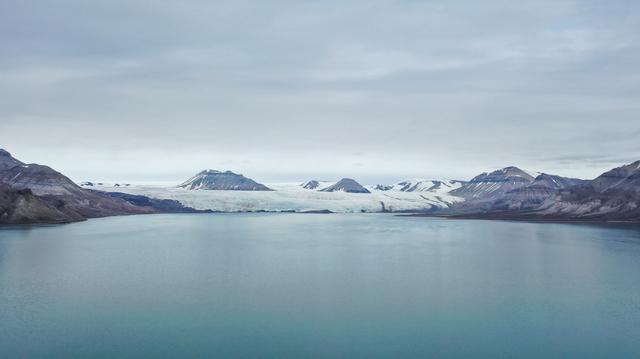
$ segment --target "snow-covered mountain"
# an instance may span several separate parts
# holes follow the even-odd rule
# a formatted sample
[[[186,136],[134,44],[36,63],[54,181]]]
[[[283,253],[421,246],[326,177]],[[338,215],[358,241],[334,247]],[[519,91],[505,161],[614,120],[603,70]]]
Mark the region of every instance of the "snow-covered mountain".
[[[243,191],[270,191],[271,189],[262,184],[258,183],[253,180],[242,175],[227,171],[223,172],[209,169],[200,172],[191,178],[179,185],[178,187],[193,190],[220,190]]]
[[[344,178],[339,181],[333,185],[326,188],[319,190],[325,192],[335,192],[358,193],[369,193],[371,192],[353,179],[348,178]]]

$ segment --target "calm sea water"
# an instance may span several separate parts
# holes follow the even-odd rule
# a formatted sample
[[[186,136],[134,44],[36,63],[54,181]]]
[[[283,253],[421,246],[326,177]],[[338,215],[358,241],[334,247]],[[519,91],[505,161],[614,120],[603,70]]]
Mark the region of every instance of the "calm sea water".
[[[106,218],[69,225],[0,230],[0,357],[97,358],[187,357],[268,358],[336,357],[529,358],[636,358],[640,356],[640,229],[561,224],[543,224],[411,218],[386,215],[206,214],[202,215],[158,215]]]

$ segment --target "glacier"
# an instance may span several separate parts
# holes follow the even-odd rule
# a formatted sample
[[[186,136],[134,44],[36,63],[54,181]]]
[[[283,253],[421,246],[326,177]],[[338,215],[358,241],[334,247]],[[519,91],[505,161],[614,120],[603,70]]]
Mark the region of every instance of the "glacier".
[[[376,212],[426,212],[449,208],[451,204],[462,201],[463,198],[450,195],[450,191],[460,186],[459,181],[441,180],[412,180],[411,183],[420,183],[413,191],[402,191],[408,181],[400,182],[387,191],[375,190],[373,186],[367,186],[371,193],[324,192],[318,190],[330,184],[324,181],[317,190],[304,189],[300,182],[276,183],[265,183],[272,191],[195,190],[191,190],[174,186],[146,185],[131,185],[124,187],[101,182],[94,182],[92,189],[110,192],[120,192],[151,197],[151,198],[176,200],[186,206],[201,210],[210,210],[218,212],[247,212],[254,211],[285,212],[289,211],[298,212],[319,211],[326,210],[337,213]],[[433,187],[435,183],[445,183],[447,184]]]

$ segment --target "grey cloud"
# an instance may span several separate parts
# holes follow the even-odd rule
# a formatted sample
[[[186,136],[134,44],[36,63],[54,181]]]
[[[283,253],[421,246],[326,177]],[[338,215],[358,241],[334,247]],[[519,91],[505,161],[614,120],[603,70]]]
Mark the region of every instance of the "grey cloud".
[[[0,145],[29,161],[48,163],[77,179],[102,179],[114,175],[142,180],[157,179],[178,180],[202,168],[219,166],[270,179],[328,178],[346,173],[372,181],[401,179],[410,176],[456,177],[464,179],[491,168],[513,164],[528,168],[590,178],[617,160],[640,158],[638,109],[640,51],[636,39],[640,24],[640,3],[633,1],[485,1],[354,1],[248,1],[223,2],[65,1],[0,2]]]

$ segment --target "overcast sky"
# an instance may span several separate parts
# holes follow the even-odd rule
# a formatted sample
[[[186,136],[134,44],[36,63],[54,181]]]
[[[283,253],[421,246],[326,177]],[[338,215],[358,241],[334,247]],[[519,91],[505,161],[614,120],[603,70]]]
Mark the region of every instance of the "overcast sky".
[[[391,182],[408,177],[468,179],[478,173],[510,165],[557,174],[590,178],[614,166],[640,159],[640,1],[541,1],[417,1],[331,1],[202,1],[80,0],[22,1],[0,0],[0,145],[23,161],[47,164],[77,180],[104,180],[137,182],[180,181],[205,168],[234,170],[260,181],[355,178],[367,183]]]

